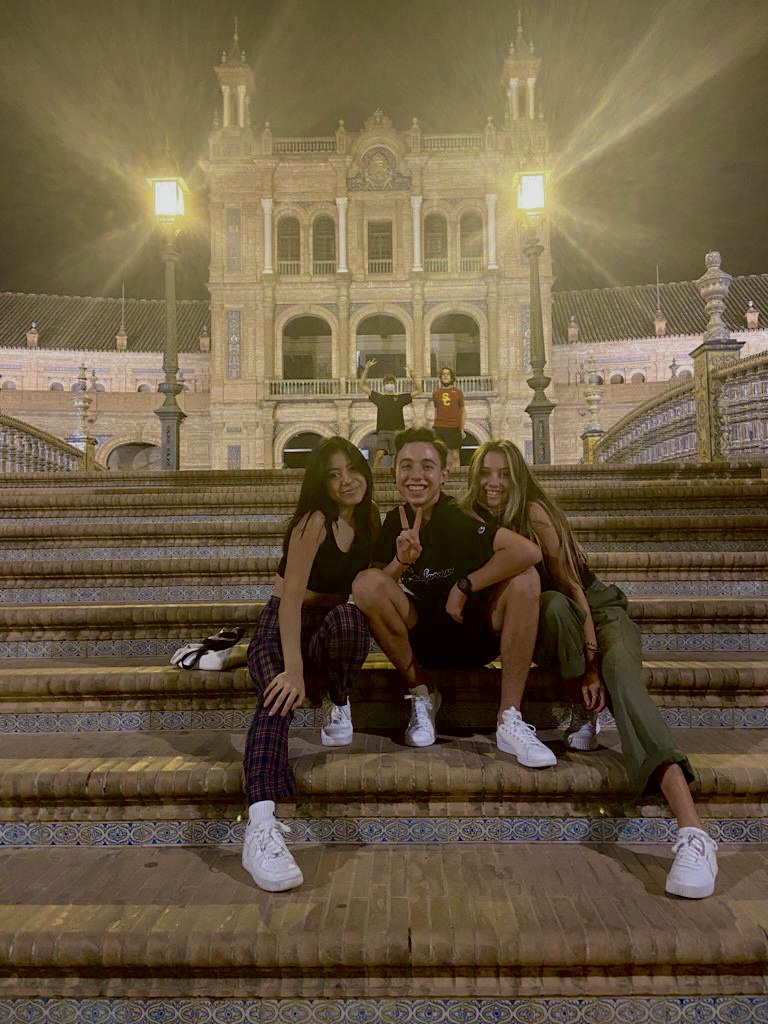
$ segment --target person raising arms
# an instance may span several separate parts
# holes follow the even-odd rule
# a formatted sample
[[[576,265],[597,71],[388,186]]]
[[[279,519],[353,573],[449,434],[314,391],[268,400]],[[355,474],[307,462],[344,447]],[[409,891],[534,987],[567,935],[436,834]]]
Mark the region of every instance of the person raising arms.
[[[241,861],[256,883],[267,891],[283,891],[301,885],[304,879],[282,836],[290,830],[275,818],[275,801],[294,792],[294,778],[288,762],[288,733],[293,710],[301,705],[308,690],[321,676],[327,680],[329,695],[324,699],[321,741],[326,746],[346,745],[352,742],[353,732],[349,697],[352,681],[369,653],[370,638],[365,616],[348,600],[355,575],[369,565],[372,546],[378,532],[379,516],[372,499],[372,471],[358,449],[345,438],[333,437],[323,440],[311,454],[304,475],[297,507],[288,525],[271,598],[265,606],[248,650],[248,666],[260,700],[247,737],[243,766],[250,810]]]
[[[602,583],[588,567],[586,556],[576,541],[564,513],[540,486],[517,447],[508,440],[491,440],[478,447],[469,466],[467,493],[459,505],[488,523],[509,528],[540,545],[543,558],[538,567],[541,578],[541,610],[534,660],[538,665],[556,669],[563,679],[581,688],[581,701],[575,705],[565,740],[569,749],[594,750],[598,728],[597,714],[605,705],[605,690],[620,735],[623,758],[632,788],[639,794],[658,786],[679,823],[679,837],[673,849],[676,856],[665,883],[668,894],[692,898],[707,898],[714,890],[717,872],[716,843],[709,837],[697,812],[689,786],[695,777],[686,757],[681,753],[642,681],[641,632],[627,614],[627,598],[617,586]]]

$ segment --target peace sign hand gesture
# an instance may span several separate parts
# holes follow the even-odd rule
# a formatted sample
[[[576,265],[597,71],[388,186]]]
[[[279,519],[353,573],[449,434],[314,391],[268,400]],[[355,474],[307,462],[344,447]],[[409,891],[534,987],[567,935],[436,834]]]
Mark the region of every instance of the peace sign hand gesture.
[[[399,509],[400,520],[403,529],[396,539],[396,557],[401,565],[411,565],[418,560],[422,550],[419,534],[422,521],[422,510],[418,509],[415,514],[413,526],[409,526],[405,506],[401,505]]]

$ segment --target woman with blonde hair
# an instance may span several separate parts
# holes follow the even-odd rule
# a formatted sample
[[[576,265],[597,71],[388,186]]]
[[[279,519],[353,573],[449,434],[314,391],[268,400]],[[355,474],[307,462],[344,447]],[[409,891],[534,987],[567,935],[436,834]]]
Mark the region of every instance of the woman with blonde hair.
[[[598,714],[607,702],[615,718],[629,781],[638,795],[657,785],[678,821],[679,837],[674,847],[676,857],[665,884],[667,893],[692,898],[708,897],[714,890],[717,871],[716,844],[704,829],[688,785],[695,778],[687,759],[679,749],[643,683],[640,630],[627,614],[627,597],[617,586],[603,583],[590,571],[585,553],[575,539],[564,513],[541,487],[516,446],[508,440],[491,440],[477,448],[469,468],[468,489],[460,504],[485,521],[501,525],[537,543],[542,550],[540,616],[534,656],[537,665],[555,669],[571,685],[580,684],[581,702],[575,705],[565,740],[571,750],[591,750],[597,746]]]

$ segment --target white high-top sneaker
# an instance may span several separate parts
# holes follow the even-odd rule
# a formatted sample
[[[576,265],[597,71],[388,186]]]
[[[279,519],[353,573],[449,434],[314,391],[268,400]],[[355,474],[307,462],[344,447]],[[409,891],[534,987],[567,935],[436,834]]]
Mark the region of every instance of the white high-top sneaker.
[[[717,844],[705,831],[696,827],[684,827],[679,829],[679,837],[673,847],[675,860],[668,874],[665,887],[668,894],[695,899],[706,898],[714,892],[715,884],[718,868],[716,856]]]
[[[275,803],[269,799],[250,805],[242,857],[242,865],[260,888],[272,892],[287,891],[303,884],[303,875],[286,845],[283,835],[290,833],[290,828],[274,817]]]

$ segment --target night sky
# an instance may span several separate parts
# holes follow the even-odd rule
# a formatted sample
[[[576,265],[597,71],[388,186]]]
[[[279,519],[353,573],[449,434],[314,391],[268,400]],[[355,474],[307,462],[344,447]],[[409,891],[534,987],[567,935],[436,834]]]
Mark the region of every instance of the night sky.
[[[163,286],[145,179],[162,161],[166,139],[192,189],[192,214],[180,240],[179,298],[205,298],[208,257],[205,182],[198,166],[219,97],[213,66],[230,43],[235,19],[259,88],[252,110],[254,127],[269,119],[275,135],[331,135],[340,117],[355,131],[378,105],[403,130],[416,115],[424,131],[481,131],[489,113],[500,126],[505,102],[499,75],[521,6],[525,25],[544,61],[541,92],[556,154],[552,216],[556,288],[567,289],[652,282],[658,262],[662,282],[700,277],[706,250],[718,248],[731,274],[768,273],[768,0],[524,0],[385,0],[4,0],[0,3],[1,291],[117,296],[124,281],[128,296],[159,297]]]

